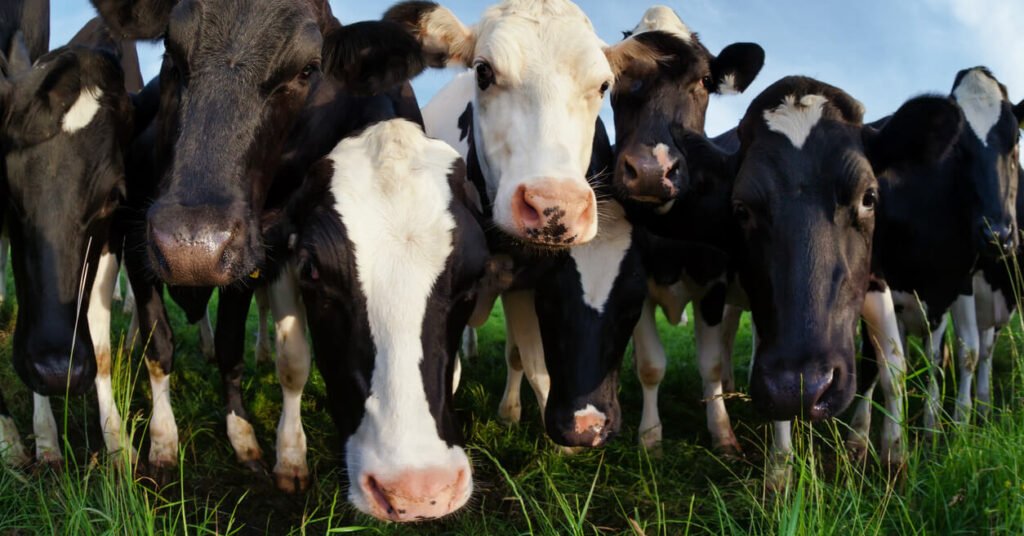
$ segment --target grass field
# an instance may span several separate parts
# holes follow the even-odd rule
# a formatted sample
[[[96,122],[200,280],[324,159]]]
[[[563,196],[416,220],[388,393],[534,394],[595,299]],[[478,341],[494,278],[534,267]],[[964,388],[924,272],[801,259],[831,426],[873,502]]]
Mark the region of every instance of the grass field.
[[[917,442],[924,371],[919,347],[914,347],[910,385],[910,456],[903,477],[890,479],[870,461],[865,468],[849,463],[841,447],[846,428],[840,420],[797,427],[792,486],[782,495],[766,493],[762,479],[770,428],[743,396],[726,401],[746,456],[743,460],[720,460],[710,451],[690,328],[658,323],[671,361],[660,397],[665,440],[659,457],[635,446],[641,394],[627,354],[620,393],[625,423],[620,436],[606,448],[566,456],[544,437],[536,404],[525,386],[522,424],[508,428],[497,421],[496,410],[504,382],[504,331],[499,308],[480,332],[480,359],[465,364],[457,405],[465,423],[477,492],[466,510],[444,521],[405,526],[378,523],[346,506],[337,453],[340,445],[325,410],[324,382],[314,373],[307,388],[303,410],[314,482],[309,493],[288,496],[277,492],[268,476],[250,474],[236,463],[226,437],[217,369],[201,358],[195,328],[185,325],[181,312],[172,305],[177,358],[171,393],[182,440],[178,475],[163,475],[164,484],[117,468],[102,450],[94,395],[54,404],[58,425],[65,428],[67,464],[62,471],[0,469],[0,536],[27,534],[421,534],[644,534],[648,536],[686,534],[1024,534],[1024,359],[1020,355],[1022,327],[1018,316],[999,342],[995,366],[996,408],[990,422],[953,433],[950,426],[934,447]],[[266,459],[270,465],[281,396],[272,365],[255,365],[252,356],[255,310],[250,313],[244,391]],[[116,361],[119,393],[129,435],[145,457],[149,386],[141,358],[123,355]],[[0,384],[24,438],[31,433],[31,397],[11,370],[10,351],[16,305],[12,296],[0,311]],[[749,327],[745,316],[734,354],[738,387],[742,392],[750,351]],[[115,335],[126,331],[129,318],[115,314]],[[955,394],[950,371],[946,390]]]

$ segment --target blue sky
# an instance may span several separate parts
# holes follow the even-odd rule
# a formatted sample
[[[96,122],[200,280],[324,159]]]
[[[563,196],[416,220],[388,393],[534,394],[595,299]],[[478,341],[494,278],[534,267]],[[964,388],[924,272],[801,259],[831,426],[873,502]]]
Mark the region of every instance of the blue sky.
[[[986,64],[1006,86],[1014,103],[1024,98],[1024,19],[1024,0],[920,0],[896,2],[889,0],[840,1],[737,0],[726,2],[710,0],[663,1],[674,9],[714,54],[733,41],[753,41],[766,50],[766,64],[759,77],[744,95],[714,98],[709,107],[706,131],[713,135],[735,126],[752,98],[770,83],[788,74],[808,75],[842,88],[865,104],[869,120],[891,113],[906,99],[925,92],[948,94],[958,69]],[[635,26],[648,4],[633,1],[581,0],[577,2],[591,19],[599,36],[609,43],[621,40],[621,32]],[[63,44],[96,13],[88,0],[52,0],[51,47]],[[335,14],[343,23],[378,18],[390,3],[330,0]],[[442,70],[425,73],[413,82],[422,106],[454,73]],[[472,24],[490,2],[463,0],[441,1],[465,23]],[[147,79],[157,73],[162,46],[140,45],[143,74]],[[606,101],[604,116],[610,127],[611,110]]]

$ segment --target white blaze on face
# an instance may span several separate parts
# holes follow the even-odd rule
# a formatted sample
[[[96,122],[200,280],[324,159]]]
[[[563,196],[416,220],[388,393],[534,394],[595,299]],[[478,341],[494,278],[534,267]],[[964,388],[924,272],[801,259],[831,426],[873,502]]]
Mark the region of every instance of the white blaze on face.
[[[68,133],[73,133],[87,126],[93,119],[101,107],[100,100],[103,92],[98,88],[87,87],[82,89],[77,99],[68,110],[62,119],[62,129]]]
[[[822,95],[811,94],[802,96],[798,102],[795,95],[789,95],[785,97],[783,103],[776,107],[765,111],[763,115],[768,128],[772,131],[786,136],[797,149],[801,149],[813,128],[821,119],[824,105],[828,100]]]
[[[966,72],[953,92],[953,96],[960,106],[971,129],[982,143],[986,147],[988,134],[998,121],[1002,112],[1003,93],[997,81],[987,74],[979,67]]]
[[[689,29],[672,9],[666,6],[655,6],[650,8],[645,12],[641,21],[632,31],[633,35],[651,31],[660,31],[673,34],[679,37],[688,43],[692,41],[692,33]]]
[[[620,270],[621,262],[631,244],[631,224],[626,220],[623,208],[616,201],[607,201],[599,204],[599,210],[602,215],[598,235],[589,243],[574,247],[569,250],[576,265],[583,291],[583,298],[587,305],[602,314]]]
[[[495,83],[483,90],[476,88],[474,112],[474,132],[478,155],[494,207],[494,221],[504,229],[517,229],[510,204],[516,190],[554,180],[586,186],[586,173],[590,162],[595,125],[603,100],[600,89],[605,82],[613,82],[614,76],[604,50],[605,44],[597,37],[589,20],[576,5],[564,0],[535,1],[509,0],[487,10],[477,27],[473,63],[488,62],[495,72]]]
[[[376,352],[370,390],[361,424],[346,443],[347,465],[352,484],[349,499],[357,508],[369,514],[371,506],[358,481],[362,474],[372,474],[378,482],[397,478],[403,470],[458,466],[469,472],[468,459],[461,447],[450,447],[439,437],[435,419],[430,412],[419,364],[424,359],[421,335],[429,296],[452,251],[455,220],[449,209],[451,197],[447,177],[459,154],[442,141],[426,138],[417,125],[401,119],[371,125],[362,135],[342,141],[329,157],[338,164],[332,182],[336,210],[344,223],[349,241],[353,245],[360,286],[366,298],[366,315]],[[470,485],[461,499],[463,504],[472,491]]]

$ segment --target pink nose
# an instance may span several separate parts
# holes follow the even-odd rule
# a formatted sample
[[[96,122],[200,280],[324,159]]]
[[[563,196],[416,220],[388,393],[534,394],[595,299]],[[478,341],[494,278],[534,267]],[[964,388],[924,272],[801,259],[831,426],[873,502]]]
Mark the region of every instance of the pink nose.
[[[360,480],[362,489],[370,505],[370,514],[381,520],[400,522],[419,521],[440,518],[457,510],[463,506],[468,498],[471,483],[469,471],[465,468],[435,468],[408,470],[393,478],[379,479],[373,475],[364,473]]]
[[[512,219],[515,226],[515,231],[521,239],[542,245],[563,246],[583,244],[593,239],[597,231],[597,222],[596,199],[593,191],[587,183],[576,180],[556,179],[546,179],[529,185],[521,185],[516,189],[511,202]]]

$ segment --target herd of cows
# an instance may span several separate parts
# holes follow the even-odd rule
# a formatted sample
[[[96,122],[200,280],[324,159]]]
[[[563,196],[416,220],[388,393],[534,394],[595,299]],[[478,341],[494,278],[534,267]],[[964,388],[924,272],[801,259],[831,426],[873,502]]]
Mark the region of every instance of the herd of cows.
[[[262,454],[240,394],[245,322],[254,294],[275,322],[276,364],[283,395],[273,471],[278,488],[295,492],[310,484],[300,402],[313,357],[324,381],[355,508],[383,520],[410,521],[442,517],[463,507],[473,492],[472,471],[453,406],[463,340],[470,346],[499,295],[506,318],[508,378],[499,417],[517,422],[523,376],[535,392],[549,438],[569,448],[598,447],[614,438],[623,420],[617,398],[619,369],[631,337],[643,393],[640,443],[653,447],[662,437],[656,397],[667,363],[653,320],[658,306],[677,324],[690,301],[712,445],[726,454],[739,450],[721,394],[733,390],[731,353],[742,311],[751,311],[755,341],[749,392],[765,416],[775,421],[774,452],[785,460],[791,418],[824,419],[844,412],[860,392],[847,444],[860,456],[868,449],[872,395],[880,387],[886,409],[878,453],[883,463],[902,462],[907,335],[921,337],[932,364],[923,427],[937,431],[947,311],[956,331],[959,369],[955,421],[963,423],[990,407],[991,348],[1016,305],[1006,260],[1018,249],[1019,128],[1024,110],[985,67],[956,72],[950,95],[915,97],[878,123],[863,123],[864,107],[841,89],[806,77],[783,77],[754,99],[738,127],[712,140],[703,135],[709,97],[745,91],[761,70],[766,53],[755,43],[735,43],[713,55],[670,8],[655,7],[617,44],[602,43],[580,9],[567,0],[503,0],[469,27],[434,2],[408,1],[390,8],[380,20],[341,26],[325,0],[92,0],[99,14],[66,46],[48,52],[48,0],[10,0],[0,6],[1,208],[10,242],[18,306],[12,353],[15,371],[34,394],[35,459],[42,464],[62,457],[48,396],[81,395],[95,385],[104,440],[111,453],[125,445],[111,384],[110,317],[112,295],[122,262],[134,293],[152,391],[148,462],[155,469],[177,464],[178,436],[170,396],[174,341],[163,300],[165,288],[191,321],[207,327],[207,300],[219,291],[215,334],[203,333],[223,381],[227,434],[241,464],[260,471]],[[465,67],[421,111],[408,81],[426,68]],[[166,49],[160,75],[143,87],[133,41],[161,39]],[[0,400],[0,449],[9,464],[29,464],[30,457]],[[614,109],[616,139],[610,140],[597,114],[607,93]]]

